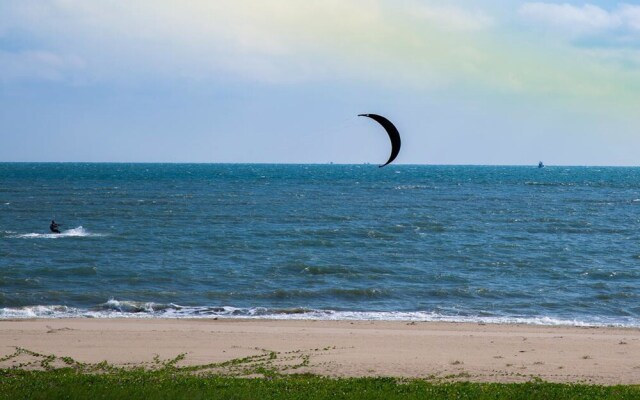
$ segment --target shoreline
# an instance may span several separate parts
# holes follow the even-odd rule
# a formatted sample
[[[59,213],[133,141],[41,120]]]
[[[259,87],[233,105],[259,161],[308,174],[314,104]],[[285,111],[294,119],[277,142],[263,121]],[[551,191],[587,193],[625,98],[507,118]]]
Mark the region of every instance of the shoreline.
[[[620,328],[640,329],[640,319],[629,317],[589,317],[565,318],[558,316],[455,316],[423,311],[351,311],[323,309],[309,309],[296,307],[286,308],[267,308],[263,307],[241,308],[230,306],[180,306],[171,303],[167,304],[110,299],[99,306],[107,309],[78,308],[59,305],[40,305],[0,308],[0,321],[43,319],[123,319],[196,320],[217,319],[301,321],[345,321],[410,322],[517,325]],[[118,310],[121,306],[125,310]]]
[[[42,354],[69,357],[81,362],[94,363],[105,361],[115,365],[152,365],[155,356],[165,361],[186,354],[180,365],[203,365],[274,352],[281,356],[278,360],[284,369],[304,359],[309,360],[305,365],[290,372],[315,374],[334,377],[392,376],[397,377],[465,380],[483,382],[516,382],[529,381],[535,377],[552,382],[575,382],[601,384],[638,384],[640,378],[640,328],[558,326],[514,324],[488,324],[449,322],[291,320],[245,319],[159,319],[128,318],[100,319],[83,318],[51,319],[24,319],[0,320],[0,358],[13,353],[19,347]],[[0,365],[4,369],[18,364],[18,360],[4,360]]]

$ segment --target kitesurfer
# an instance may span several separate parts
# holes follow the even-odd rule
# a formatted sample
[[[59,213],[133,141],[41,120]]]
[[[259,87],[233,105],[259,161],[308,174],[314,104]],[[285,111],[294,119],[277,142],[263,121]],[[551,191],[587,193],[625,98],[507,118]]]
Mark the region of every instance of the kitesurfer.
[[[52,220],[49,229],[50,227],[51,232],[58,234],[60,234],[61,233],[59,229],[60,224],[58,224],[53,220]]]

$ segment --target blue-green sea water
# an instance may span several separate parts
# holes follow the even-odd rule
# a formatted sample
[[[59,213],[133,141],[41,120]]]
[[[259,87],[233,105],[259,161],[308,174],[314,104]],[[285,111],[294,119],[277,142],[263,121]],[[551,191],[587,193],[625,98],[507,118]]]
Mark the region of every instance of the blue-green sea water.
[[[39,317],[225,317],[473,321],[640,326],[640,168],[443,166],[299,165],[0,163],[0,318]],[[52,218],[63,225],[61,235],[50,234],[47,227]]]

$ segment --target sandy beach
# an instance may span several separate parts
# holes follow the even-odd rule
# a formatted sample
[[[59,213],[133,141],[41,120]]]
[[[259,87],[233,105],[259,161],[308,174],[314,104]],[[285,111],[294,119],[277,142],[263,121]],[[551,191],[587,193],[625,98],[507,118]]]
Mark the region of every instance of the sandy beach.
[[[169,360],[185,352],[181,365],[201,365],[272,352],[277,352],[281,366],[300,364],[301,359],[309,359],[305,366],[291,371],[308,372],[334,377],[367,376],[422,377],[480,381],[513,382],[526,381],[536,377],[555,382],[583,382],[605,384],[632,384],[640,382],[640,329],[597,328],[419,322],[345,321],[290,321],[221,319],[215,320],[126,319],[38,319],[38,320],[0,320],[0,356],[10,355],[18,346],[38,353],[72,357],[78,361],[94,363],[105,360],[116,365],[128,364],[141,365],[151,363],[155,356]],[[25,360],[12,359],[1,362],[1,367],[9,367]]]

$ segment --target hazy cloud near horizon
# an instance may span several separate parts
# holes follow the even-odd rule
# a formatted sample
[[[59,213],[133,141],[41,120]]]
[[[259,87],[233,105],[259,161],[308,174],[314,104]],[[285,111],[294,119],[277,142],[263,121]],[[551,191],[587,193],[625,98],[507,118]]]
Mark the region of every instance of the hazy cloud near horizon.
[[[519,10],[520,14],[528,18],[560,28],[570,32],[595,32],[619,29],[624,30],[628,30],[640,33],[640,6],[625,4],[621,4],[610,10],[607,10],[594,5],[588,4],[581,6],[577,6],[566,3],[559,4],[549,3],[524,3]]]
[[[367,123],[352,117],[361,112],[376,112],[390,116],[402,130],[405,145],[398,161],[409,163],[468,163],[527,164],[544,158],[549,164],[635,164],[633,149],[640,144],[636,106],[640,100],[640,6],[614,2],[564,3],[476,1],[462,2],[365,0],[296,2],[292,0],[191,2],[142,0],[91,2],[76,0],[8,0],[0,5],[0,160],[25,160],[255,162],[376,162],[386,157],[387,145]]]

